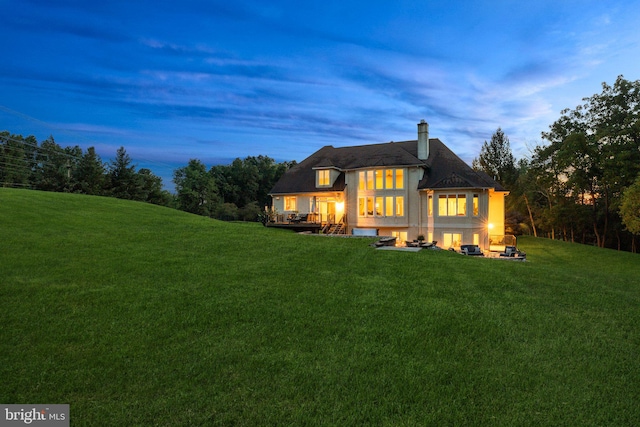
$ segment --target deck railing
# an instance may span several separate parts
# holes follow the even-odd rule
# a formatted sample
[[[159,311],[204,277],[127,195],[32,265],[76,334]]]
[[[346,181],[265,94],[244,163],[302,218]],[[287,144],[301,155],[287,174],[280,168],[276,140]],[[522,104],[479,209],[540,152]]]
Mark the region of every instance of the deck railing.
[[[335,223],[335,214],[305,213],[299,213],[297,214],[276,214],[272,223],[281,224],[290,224],[301,223],[318,224]]]

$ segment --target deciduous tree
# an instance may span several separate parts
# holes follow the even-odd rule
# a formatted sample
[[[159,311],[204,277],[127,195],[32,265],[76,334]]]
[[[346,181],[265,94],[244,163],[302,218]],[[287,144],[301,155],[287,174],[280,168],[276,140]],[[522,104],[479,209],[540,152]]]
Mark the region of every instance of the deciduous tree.
[[[640,81],[630,82],[619,76],[613,86],[603,83],[603,92],[583,99],[584,104],[572,109],[562,110],[562,116],[550,126],[550,130],[541,135],[550,142],[549,146],[540,150],[540,160],[545,161],[544,156],[556,165],[562,174],[558,177],[569,190],[568,195],[580,204],[588,204],[591,208],[593,231],[599,246],[605,246],[611,230],[615,230],[619,242],[620,218],[618,212],[622,190],[631,184],[640,171]]]
[[[634,234],[640,235],[640,174],[633,184],[624,190],[620,207],[620,213],[624,224],[629,231]]]
[[[178,208],[182,210],[196,214],[208,216],[212,216],[219,201],[215,180],[210,173],[206,170],[206,166],[199,160],[195,159],[191,159],[187,166],[174,170],[173,179],[176,188]]]

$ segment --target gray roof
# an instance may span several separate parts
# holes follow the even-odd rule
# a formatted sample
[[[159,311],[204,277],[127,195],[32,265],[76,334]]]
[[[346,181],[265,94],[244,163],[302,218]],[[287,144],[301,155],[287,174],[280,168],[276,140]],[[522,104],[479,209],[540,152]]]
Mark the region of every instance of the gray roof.
[[[430,151],[428,159],[424,161],[417,158],[417,141],[392,142],[379,144],[335,148],[331,146],[325,146],[287,171],[275,185],[269,194],[284,194],[314,192],[320,191],[316,186],[316,169],[331,168],[339,170],[340,174],[332,187],[322,189],[322,191],[342,191],[345,187],[344,171],[349,170],[384,167],[425,167],[425,174],[417,189],[472,188],[492,188],[498,191],[506,191],[501,185],[484,173],[475,171],[457,156],[438,139],[429,139]]]
[[[454,153],[438,139],[431,139],[429,157],[425,163],[426,170],[423,178],[420,182],[418,188],[423,189],[469,188],[491,188],[503,192],[507,191],[502,185],[483,172],[474,170]]]

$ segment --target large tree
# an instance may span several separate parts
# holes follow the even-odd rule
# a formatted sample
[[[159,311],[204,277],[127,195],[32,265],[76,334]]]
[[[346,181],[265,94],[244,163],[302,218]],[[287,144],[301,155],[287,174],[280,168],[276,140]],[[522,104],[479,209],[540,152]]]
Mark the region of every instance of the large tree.
[[[80,160],[74,172],[75,186],[75,190],[84,194],[97,195],[101,195],[105,192],[106,174],[106,169],[100,157],[96,152],[94,147],[89,147]]]
[[[187,212],[207,216],[213,215],[219,202],[218,193],[215,180],[207,170],[205,165],[199,160],[195,159],[191,159],[187,166],[174,170],[173,179],[176,188],[178,208]]]
[[[517,180],[517,170],[514,157],[511,150],[509,138],[504,133],[500,126],[492,136],[488,143],[485,139],[478,158],[474,159],[472,163],[473,168],[477,170],[483,171],[507,188]]]
[[[111,195],[118,198],[133,200],[144,200],[143,196],[142,183],[140,178],[136,172],[136,166],[132,164],[132,159],[127,153],[124,147],[120,147],[117,151],[115,159],[111,161],[108,167],[108,177]]]
[[[166,190],[162,189],[162,179],[154,174],[150,169],[142,168],[137,173],[138,179],[140,184],[141,192],[140,191],[141,200],[154,204],[166,206],[174,206],[173,196]]]

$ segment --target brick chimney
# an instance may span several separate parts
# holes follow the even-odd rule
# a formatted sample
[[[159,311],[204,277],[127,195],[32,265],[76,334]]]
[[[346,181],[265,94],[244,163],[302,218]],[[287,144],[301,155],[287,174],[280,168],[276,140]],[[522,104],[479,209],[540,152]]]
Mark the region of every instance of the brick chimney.
[[[418,159],[423,160],[427,160],[429,156],[429,125],[425,120],[421,120],[418,125],[418,133],[417,154]]]

